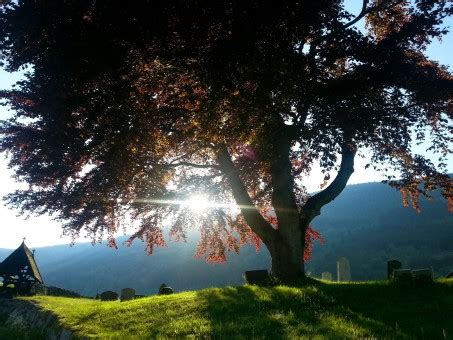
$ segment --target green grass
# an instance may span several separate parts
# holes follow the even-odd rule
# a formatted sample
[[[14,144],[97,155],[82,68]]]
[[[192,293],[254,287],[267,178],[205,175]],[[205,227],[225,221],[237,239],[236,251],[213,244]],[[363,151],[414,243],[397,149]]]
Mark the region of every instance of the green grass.
[[[133,338],[178,337],[188,336],[218,338],[292,338],[296,337],[319,338],[356,338],[360,337],[399,338],[453,338],[453,280],[442,280],[427,288],[406,288],[396,287],[385,282],[362,282],[343,284],[322,282],[302,287],[290,287],[286,286],[268,287],[248,286],[207,289],[165,296],[157,296],[126,302],[102,302],[95,300],[40,296],[26,299],[58,315],[60,322],[79,336],[109,338]]]
[[[6,327],[4,324],[7,318],[5,315],[0,315],[0,339],[28,340],[36,340],[45,339],[45,335],[40,332],[27,330],[22,328],[16,327],[14,328],[10,327]]]

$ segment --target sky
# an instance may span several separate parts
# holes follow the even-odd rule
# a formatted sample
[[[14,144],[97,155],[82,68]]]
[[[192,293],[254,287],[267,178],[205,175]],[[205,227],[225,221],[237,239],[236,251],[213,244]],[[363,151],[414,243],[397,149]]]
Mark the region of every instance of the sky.
[[[22,216],[18,216],[18,212],[7,207],[0,200],[0,248],[16,248],[25,236],[27,244],[31,247],[38,247],[59,244],[70,244],[70,239],[66,237],[61,237],[62,231],[60,224],[52,220],[49,216],[31,217],[26,219]],[[453,71],[453,32],[451,32],[440,42],[435,40],[428,48],[427,53],[431,59],[436,60],[445,65],[450,65],[450,70]],[[350,179],[349,184],[353,184],[377,181],[383,180],[382,174],[369,168],[365,171],[364,167],[368,160],[366,149],[363,153],[365,158],[356,157],[355,171]],[[12,178],[13,174],[12,170],[8,169],[6,155],[0,153],[0,198],[24,184],[19,184]],[[322,180],[323,176],[320,171],[320,167],[314,167],[307,183],[304,183],[309,192],[317,191]],[[21,78],[21,73],[10,74],[0,68],[0,89],[8,89],[17,81]],[[361,8],[362,0],[348,0],[347,5],[352,13],[359,13]],[[13,113],[6,108],[0,106],[0,119],[6,119]],[[426,154],[424,151],[428,145],[423,144],[412,151],[421,154]],[[453,173],[453,156],[448,159],[448,171]],[[453,27],[453,18],[449,18],[446,22],[446,26]],[[82,237],[76,242],[85,242],[90,240]],[[363,20],[356,25],[363,25]]]

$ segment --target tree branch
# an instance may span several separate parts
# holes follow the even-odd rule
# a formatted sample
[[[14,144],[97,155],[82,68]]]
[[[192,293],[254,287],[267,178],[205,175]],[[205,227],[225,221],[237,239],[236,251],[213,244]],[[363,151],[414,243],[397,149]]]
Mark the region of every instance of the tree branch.
[[[367,9],[368,4],[370,0],[363,0],[362,7],[361,11],[356,18],[344,25],[343,28],[347,28],[353,25],[363,18],[367,14],[385,9],[387,9],[397,4],[398,4],[399,0],[393,1],[395,0],[384,1],[377,5],[371,7]]]
[[[355,146],[349,144],[342,147],[342,158],[340,168],[336,177],[332,183],[326,188],[308,199],[307,203],[302,207],[302,219],[305,223],[309,223],[316,216],[320,214],[320,211],[323,206],[332,201],[342,192],[354,170],[354,159],[356,152]]]
[[[294,123],[294,125],[289,125],[288,128],[290,135],[291,141],[300,136],[300,130],[302,129],[306,122],[309,113],[307,109],[301,107],[301,105],[297,105],[297,111],[299,115],[298,119],[299,120]]]
[[[353,25],[364,17],[369,11],[368,9],[367,11],[367,6],[369,2],[369,0],[363,0],[361,12],[358,15],[358,16],[348,23],[343,26],[345,28],[347,28]]]
[[[245,186],[240,178],[232,160],[226,147],[224,145],[219,148],[218,155],[218,162],[222,171],[228,179],[236,202],[239,206],[241,212],[247,223],[252,229],[261,239],[265,243],[271,240],[276,231],[264,218],[258,211],[249,195]]]
[[[384,1],[377,5],[372,6],[367,9],[368,4],[370,0],[363,0],[361,12],[354,19],[347,23],[343,25],[343,29],[348,28],[356,23],[366,15],[374,12],[387,9],[397,4],[398,0],[395,1],[393,0]],[[318,38],[314,40],[314,41],[310,43],[310,49],[308,55],[310,57],[313,59],[316,53],[316,49],[322,41],[324,41],[334,34],[331,32],[326,35]]]

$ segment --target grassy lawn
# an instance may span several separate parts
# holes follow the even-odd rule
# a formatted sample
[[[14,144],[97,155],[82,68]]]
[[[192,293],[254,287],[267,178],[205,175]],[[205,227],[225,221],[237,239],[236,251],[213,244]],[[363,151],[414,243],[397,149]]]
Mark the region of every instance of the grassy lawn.
[[[35,331],[29,332],[23,329],[7,327],[4,324],[7,318],[5,315],[0,315],[0,339],[5,339],[5,340],[9,339],[20,340],[39,340],[43,339],[44,340],[45,338],[44,334]]]
[[[135,338],[196,336],[222,338],[291,338],[295,337],[344,338],[370,337],[389,338],[453,338],[453,280],[442,280],[427,288],[406,288],[396,287],[385,282],[371,282],[340,284],[336,283],[320,283],[305,287],[289,287],[285,286],[269,287],[246,286],[208,289],[165,296],[157,296],[126,302],[102,302],[95,300],[51,297],[43,296],[25,298],[58,315],[61,323],[81,336],[109,338]]]

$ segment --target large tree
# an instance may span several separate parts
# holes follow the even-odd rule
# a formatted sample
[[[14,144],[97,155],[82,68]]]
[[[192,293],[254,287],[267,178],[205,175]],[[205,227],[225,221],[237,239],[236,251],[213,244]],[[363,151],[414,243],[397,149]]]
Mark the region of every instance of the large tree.
[[[445,1],[364,0],[362,10],[356,17],[347,11],[343,1],[275,0],[151,0],[135,1],[23,0],[2,2],[0,16],[0,54],[8,71],[27,69],[26,77],[12,90],[1,93],[16,114],[1,125],[1,150],[8,151],[11,166],[19,179],[30,186],[9,195],[7,200],[24,212],[49,213],[64,223],[64,232],[75,237],[84,229],[96,240],[106,232],[114,247],[114,233],[125,223],[137,228],[132,237],[147,241],[148,251],[165,244],[162,226],[171,223],[170,235],[183,240],[189,227],[196,226],[202,232],[197,254],[211,261],[223,261],[228,250],[238,251],[244,242],[264,243],[272,257],[272,273],[285,281],[303,275],[304,258],[312,238],[318,236],[309,226],[322,208],[340,194],[354,170],[354,158],[359,149],[369,150],[372,165],[382,170],[396,169],[400,177],[396,182],[389,171],[389,182],[401,190],[417,209],[419,196],[440,187],[452,209],[453,185],[446,173],[445,159],[451,152],[451,120],[453,116],[453,77],[446,67],[428,59],[424,52],[432,39],[444,36],[443,19],[453,13],[452,5]],[[336,175],[320,192],[309,196],[303,184],[315,162],[320,163],[327,184],[331,174]],[[195,193],[207,195],[213,203],[210,209],[196,214],[185,208],[184,202]],[[427,138],[438,164],[411,152],[414,144]],[[229,204],[234,201],[240,212],[230,211]],[[356,28],[363,18],[367,29]]]

